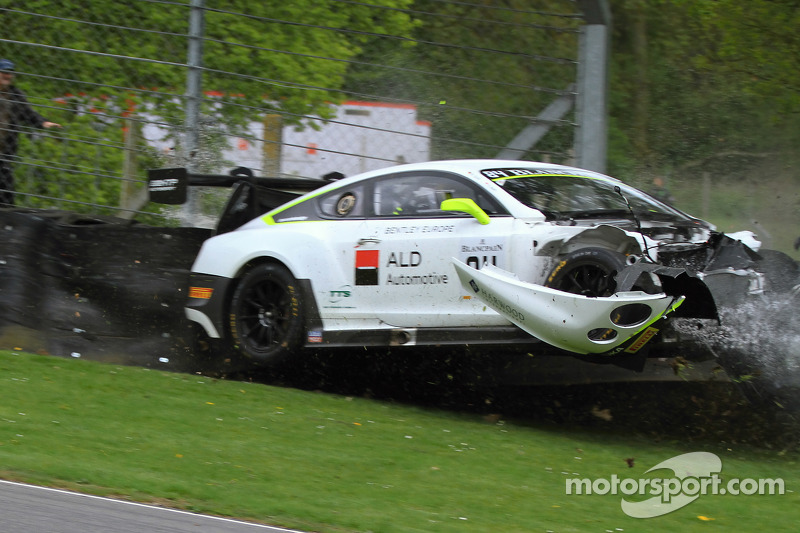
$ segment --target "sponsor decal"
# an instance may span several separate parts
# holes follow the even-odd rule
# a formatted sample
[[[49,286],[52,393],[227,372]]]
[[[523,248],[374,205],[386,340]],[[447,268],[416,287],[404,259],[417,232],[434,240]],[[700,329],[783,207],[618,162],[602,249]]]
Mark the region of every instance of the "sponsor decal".
[[[490,307],[499,313],[507,317],[520,322],[524,322],[525,318],[523,313],[494,294],[480,288],[476,281],[474,279],[469,282],[470,287],[477,293],[480,292],[481,294],[480,298]]]
[[[624,351],[627,353],[635,353],[639,351],[645,344],[657,334],[659,330],[653,327],[649,327]]]
[[[489,169],[480,171],[482,175],[490,179],[497,180],[507,178],[540,176],[555,177],[563,176],[576,177],[590,177],[578,171],[572,170],[540,169],[506,168],[508,169]]]
[[[197,287],[189,287],[189,297],[191,298],[206,299],[210,299],[213,292],[213,288]]]
[[[447,274],[431,273],[432,274],[420,275],[396,275],[388,274],[386,281],[386,285],[431,285],[448,284],[449,279]]]
[[[346,285],[334,290],[329,291],[329,299],[330,303],[338,303],[343,299],[348,298],[352,296],[352,289],[350,285]]]
[[[415,274],[411,275],[403,274],[395,274],[389,273],[386,278],[386,285],[437,285],[446,284],[450,281],[448,275],[435,272],[424,274]],[[420,266],[422,262],[422,256],[421,252],[415,250],[408,252],[391,252],[386,263],[386,268],[415,268]]]
[[[149,190],[154,192],[173,191],[177,189],[179,182],[179,180],[175,178],[169,178],[165,179],[154,179],[149,182]]]
[[[459,260],[471,267],[477,270],[488,264],[501,268],[505,268],[505,240],[501,238],[488,239],[486,238],[473,238],[461,240],[458,256]]]
[[[322,306],[327,309],[351,309],[355,307],[351,305],[346,305],[348,300],[353,296],[353,288],[349,285],[344,285],[337,289],[331,290],[326,292],[328,300],[328,305]]]
[[[322,343],[322,331],[318,330],[311,330],[308,334],[308,342],[311,343]]]
[[[477,253],[496,252],[500,252],[504,249],[502,244],[487,244],[484,239],[481,239],[480,243],[476,245],[462,245],[461,250],[462,253]]]
[[[389,226],[384,231],[385,234],[401,234],[424,233],[452,233],[456,227],[451,223],[450,225],[434,225],[412,226]]]
[[[355,250],[355,283],[357,286],[372,285],[378,285],[379,265],[379,250]]]
[[[490,170],[483,170],[481,173],[485,176],[491,179],[525,176],[529,176],[535,173],[529,169],[492,169]]]
[[[356,204],[356,196],[352,193],[348,192],[341,196],[337,202],[336,207],[336,213],[341,216],[345,216],[350,213]]]
[[[420,265],[422,261],[422,256],[420,252],[416,251],[409,252],[391,252],[387,261],[386,267],[416,267]]]

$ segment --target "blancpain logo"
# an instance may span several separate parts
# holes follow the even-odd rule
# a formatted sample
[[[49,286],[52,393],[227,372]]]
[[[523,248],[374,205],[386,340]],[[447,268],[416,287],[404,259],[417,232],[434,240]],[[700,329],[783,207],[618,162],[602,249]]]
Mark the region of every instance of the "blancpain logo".
[[[472,246],[462,245],[461,250],[462,253],[490,252],[499,252],[503,250],[503,245],[499,244],[492,245],[484,244],[480,244]]]

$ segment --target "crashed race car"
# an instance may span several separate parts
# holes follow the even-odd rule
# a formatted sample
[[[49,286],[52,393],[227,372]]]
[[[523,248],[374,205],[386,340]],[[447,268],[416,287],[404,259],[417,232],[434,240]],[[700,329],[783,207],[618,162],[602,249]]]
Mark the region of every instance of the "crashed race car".
[[[719,309],[763,293],[771,284],[754,233],[722,234],[710,224],[686,214],[614,178],[591,171],[561,165],[514,160],[454,160],[401,165],[339,179],[322,180],[239,177],[223,179],[225,186],[236,186],[214,235],[204,243],[192,267],[185,314],[211,338],[229,345],[254,364],[271,365],[285,360],[305,347],[484,345],[524,345],[527,349],[631,366],[677,338],[672,323],[683,320],[719,320]],[[151,172],[151,195],[178,195],[167,202],[181,203],[190,178],[178,168]],[[770,250],[779,263],[796,263]],[[190,184],[215,184],[213,177]]]

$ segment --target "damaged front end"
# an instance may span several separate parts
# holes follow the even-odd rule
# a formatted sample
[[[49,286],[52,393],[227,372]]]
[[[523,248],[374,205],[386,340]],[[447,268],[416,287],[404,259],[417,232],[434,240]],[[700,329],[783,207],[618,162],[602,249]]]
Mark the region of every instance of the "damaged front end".
[[[707,287],[717,306],[735,306],[751,296],[763,294],[765,287],[765,274],[757,269],[762,257],[742,240],[720,233],[713,233],[707,241],[698,246],[664,245],[659,247],[658,258],[660,263],[667,267],[687,272]],[[701,318],[717,318],[705,316],[701,311],[699,315],[685,314],[678,315]],[[667,282],[666,291],[683,289]],[[687,311],[695,307],[689,306]]]
[[[610,355],[626,353],[635,354],[652,338],[657,334],[665,317],[679,309],[685,299],[684,295],[650,294],[639,291],[618,292],[609,297],[591,297],[566,292],[532,283],[522,282],[513,273],[488,265],[478,271],[453,258],[454,266],[463,286],[488,306],[529,334],[558,348],[578,354]]]
[[[625,356],[636,354],[665,328],[668,318],[683,318],[719,320],[718,301],[730,306],[738,298],[763,292],[763,275],[752,268],[760,259],[759,255],[741,241],[716,232],[706,243],[658,247],[659,263],[632,259],[614,275],[614,294],[599,296],[574,293],[520,280],[512,273],[490,266],[476,270],[454,259],[454,264],[462,285],[488,306],[531,335],[558,348],[580,355]]]

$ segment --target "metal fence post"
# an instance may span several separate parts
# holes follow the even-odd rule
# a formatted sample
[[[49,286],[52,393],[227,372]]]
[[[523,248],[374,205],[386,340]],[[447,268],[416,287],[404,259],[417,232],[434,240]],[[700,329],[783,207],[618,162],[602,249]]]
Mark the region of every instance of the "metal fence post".
[[[202,75],[204,26],[205,20],[204,14],[205,0],[191,0],[191,9],[189,19],[189,34],[187,58],[187,75],[185,101],[185,112],[186,110],[184,139],[185,155],[185,165],[189,173],[195,172],[199,133],[200,116],[202,97]],[[199,212],[199,200],[197,191],[190,187],[188,193],[188,198],[182,209],[181,219],[183,226],[194,226]]]
[[[586,23],[581,29],[579,45],[578,85],[576,107],[578,124],[575,135],[576,166],[600,172],[606,172],[607,152],[607,119],[608,55],[611,30],[611,13],[606,0],[578,0],[578,5],[583,12]]]

